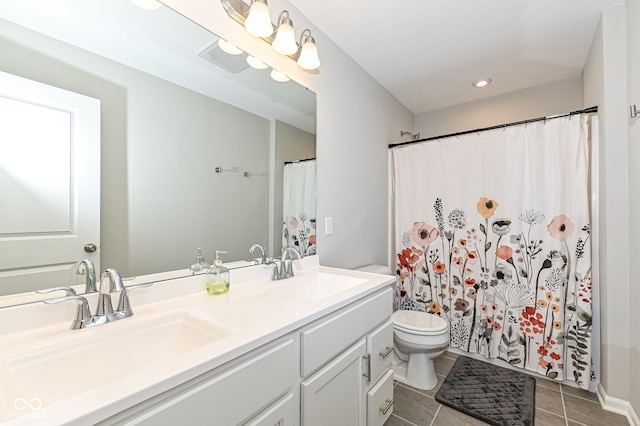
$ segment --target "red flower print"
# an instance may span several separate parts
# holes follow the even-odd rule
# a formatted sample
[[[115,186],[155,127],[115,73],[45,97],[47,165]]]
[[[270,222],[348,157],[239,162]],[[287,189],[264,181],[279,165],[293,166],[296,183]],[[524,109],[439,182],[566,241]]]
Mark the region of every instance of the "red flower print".
[[[494,330],[498,331],[501,330],[502,327],[501,324],[496,322],[496,323],[493,324],[493,326]]]
[[[443,274],[445,271],[445,264],[439,261],[436,261],[433,266],[433,269],[435,273],[439,274]]]
[[[410,271],[415,271],[417,266],[416,262],[419,262],[423,253],[421,250],[412,247],[403,249],[401,253],[398,254],[398,258],[399,262],[397,266],[401,269],[405,268]]]
[[[486,313],[488,311],[487,306],[486,304],[481,304],[480,307],[480,309],[482,313]]]
[[[563,214],[555,217],[547,227],[548,231],[552,237],[558,240],[563,241],[571,236],[575,228],[575,226],[567,216]]]
[[[454,257],[453,260],[454,265],[459,268],[462,268],[463,264],[463,261],[462,257]]]
[[[461,247],[465,247],[467,243],[466,239],[460,239],[458,243],[460,246]]]
[[[548,354],[548,350],[546,349],[542,346],[540,346],[537,352],[541,355],[546,356]]]
[[[513,251],[511,247],[504,245],[500,246],[496,249],[496,256],[500,258],[500,259],[507,260],[513,257]]]
[[[310,235],[309,238],[309,243],[312,244],[316,244],[316,235]]]
[[[474,286],[476,282],[475,279],[470,277],[465,279],[465,286],[469,287],[473,287]]]
[[[557,361],[561,359],[561,355],[557,353],[553,352],[552,352],[550,356],[553,359]]]
[[[434,227],[423,222],[415,222],[413,227],[410,232],[412,240],[417,244],[424,247],[428,245],[436,239],[439,235],[438,229]]]
[[[474,264],[477,262],[478,256],[477,252],[475,251],[471,251],[467,252],[467,260],[468,260],[470,264]]]

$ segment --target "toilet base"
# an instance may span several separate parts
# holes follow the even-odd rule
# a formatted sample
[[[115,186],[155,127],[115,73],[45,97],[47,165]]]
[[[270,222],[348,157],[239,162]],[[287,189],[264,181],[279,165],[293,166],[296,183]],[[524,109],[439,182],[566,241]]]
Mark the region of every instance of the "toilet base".
[[[408,361],[403,361],[394,356],[392,363],[392,367],[394,374],[394,379],[401,383],[406,384],[415,388],[423,390],[430,390],[436,387],[437,383],[437,377],[435,370],[433,359],[433,354],[421,354],[411,354]]]

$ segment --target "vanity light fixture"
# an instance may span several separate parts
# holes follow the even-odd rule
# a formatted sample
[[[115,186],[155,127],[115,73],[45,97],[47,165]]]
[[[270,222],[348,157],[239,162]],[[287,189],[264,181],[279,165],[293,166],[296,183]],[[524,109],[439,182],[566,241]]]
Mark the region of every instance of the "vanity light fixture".
[[[243,53],[245,53],[244,52],[233,44],[223,39],[219,39],[218,41],[218,45],[220,49],[229,54],[234,55],[239,55]]]
[[[267,3],[267,0],[252,0],[248,15],[244,23],[245,29],[251,34],[257,37],[270,37],[273,33],[273,28]]]
[[[473,86],[477,88],[481,88],[486,86],[490,84],[492,82],[492,78],[488,77],[486,78],[479,79],[473,82],[472,85]]]
[[[247,59],[247,62],[252,68],[257,69],[264,69],[268,68],[268,65],[267,65],[261,61],[250,55],[248,55],[246,61]]]
[[[133,4],[141,8],[148,10],[156,10],[163,6],[162,5],[161,3],[155,0],[130,0]]]
[[[278,17],[277,27],[271,23],[266,0],[251,0],[250,5],[241,0],[221,0],[222,5],[229,17],[241,25],[251,34],[261,38],[272,46],[275,51],[296,61],[300,68],[309,71],[316,70],[320,65],[317,47],[309,29],[305,29],[301,35],[299,44],[297,43],[291,19],[287,10],[283,10]]]
[[[273,69],[270,75],[272,79],[278,82],[286,82],[290,80],[291,79],[284,74],[275,69]]]
[[[275,37],[272,43],[272,46],[275,51],[283,55],[291,55],[297,52],[298,48],[292,21],[289,17],[289,13],[287,10],[283,10],[278,17],[278,26]]]

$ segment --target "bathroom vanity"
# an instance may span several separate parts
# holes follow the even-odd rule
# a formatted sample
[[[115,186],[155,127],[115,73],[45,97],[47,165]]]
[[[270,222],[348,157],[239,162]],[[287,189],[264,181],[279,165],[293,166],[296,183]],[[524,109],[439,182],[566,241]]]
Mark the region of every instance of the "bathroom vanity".
[[[168,281],[134,291],[130,296],[134,317],[84,330],[68,330],[76,306],[33,304],[1,309],[0,317],[0,424],[127,424],[172,425],[182,423],[228,425],[382,425],[393,410],[393,380],[391,368],[393,333],[389,318],[392,311],[392,276],[318,266],[318,259],[314,256],[294,262],[295,276],[281,281],[269,281],[270,265],[261,265],[231,271],[231,291],[215,297],[205,293],[203,275]]]

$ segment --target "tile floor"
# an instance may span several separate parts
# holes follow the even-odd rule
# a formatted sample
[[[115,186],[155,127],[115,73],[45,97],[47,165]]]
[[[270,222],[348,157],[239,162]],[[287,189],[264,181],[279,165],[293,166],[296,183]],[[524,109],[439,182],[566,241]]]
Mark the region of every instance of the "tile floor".
[[[626,417],[606,411],[602,409],[595,394],[548,380],[536,377],[536,391],[535,400],[536,404],[535,421],[535,426],[575,426],[579,425],[596,426],[625,426],[629,424]],[[397,382],[394,389],[394,412],[383,426],[479,426],[487,424],[436,402],[435,397],[440,385],[453,365],[458,355],[451,352],[446,352],[435,360],[435,368],[438,375],[438,384],[434,390],[422,391]]]

